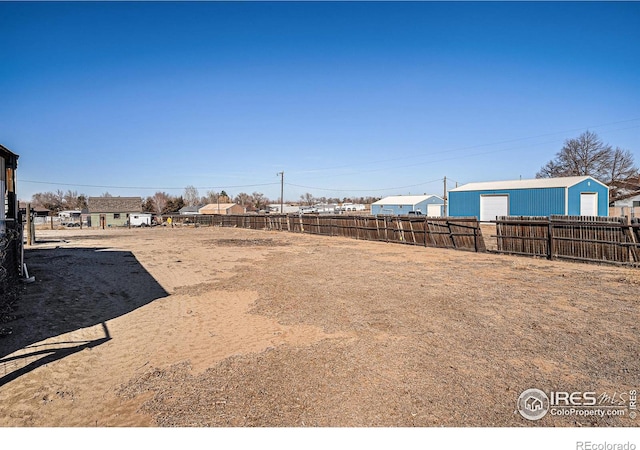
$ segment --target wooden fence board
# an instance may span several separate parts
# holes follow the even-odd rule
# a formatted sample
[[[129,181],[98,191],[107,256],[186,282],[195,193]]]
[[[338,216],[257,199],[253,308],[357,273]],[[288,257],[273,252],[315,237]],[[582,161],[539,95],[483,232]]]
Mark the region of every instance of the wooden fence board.
[[[421,217],[398,216],[332,215],[319,215],[315,214],[297,215],[271,214],[267,215],[212,215],[172,216],[175,223],[255,229],[273,230],[346,237],[354,239],[389,242],[430,247],[449,248],[476,251],[487,251],[477,218]]]
[[[519,217],[507,216],[497,218],[496,225],[498,252],[538,256],[544,256],[548,258],[568,259],[595,262],[606,262],[622,264],[631,264],[639,262],[637,245],[632,228],[624,217],[560,216],[554,215],[550,217]]]
[[[640,218],[631,218],[630,228],[632,241],[635,245],[630,246],[632,255],[635,262],[640,262]]]

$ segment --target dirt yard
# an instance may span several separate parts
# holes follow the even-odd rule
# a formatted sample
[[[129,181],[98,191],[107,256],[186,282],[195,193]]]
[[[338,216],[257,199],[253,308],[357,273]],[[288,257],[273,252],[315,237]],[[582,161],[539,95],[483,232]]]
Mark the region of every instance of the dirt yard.
[[[524,419],[515,408],[520,392],[532,387],[546,391],[595,392],[628,405],[628,391],[640,388],[640,269],[570,263],[287,233],[224,228],[158,228],[150,229],[38,231],[38,243],[25,251],[27,266],[37,282],[25,285],[16,318],[2,325],[14,331],[0,340],[0,426],[147,427],[152,426],[423,427],[640,426],[629,409],[621,416],[547,416],[535,422]]]

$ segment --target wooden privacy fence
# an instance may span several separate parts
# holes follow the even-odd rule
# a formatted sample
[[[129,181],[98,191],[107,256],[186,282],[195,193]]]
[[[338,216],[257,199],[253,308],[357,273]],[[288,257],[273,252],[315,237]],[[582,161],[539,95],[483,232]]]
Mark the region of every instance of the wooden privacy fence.
[[[404,216],[321,215],[315,214],[293,215],[271,214],[267,215],[211,215],[173,216],[174,223],[193,223],[201,225],[285,231],[331,236],[339,236],[365,240],[380,241],[432,247],[448,248],[482,252],[486,250],[483,236],[476,218],[437,218],[422,216],[413,217]]]
[[[546,257],[550,259],[566,259],[593,262],[602,262],[633,265],[640,265],[640,221],[634,218],[630,224],[626,217],[559,216],[552,215],[551,217],[523,217],[503,216],[496,219],[497,252],[504,253]]]

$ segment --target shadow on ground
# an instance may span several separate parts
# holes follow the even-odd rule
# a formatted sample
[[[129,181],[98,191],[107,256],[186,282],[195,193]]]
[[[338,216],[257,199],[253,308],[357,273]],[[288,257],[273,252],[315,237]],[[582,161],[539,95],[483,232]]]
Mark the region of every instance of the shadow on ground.
[[[168,294],[146,270],[131,252],[101,248],[54,248],[50,249],[29,249],[24,252],[30,275],[36,276],[36,282],[25,286],[13,321],[2,325],[11,327],[12,334],[0,338],[0,386],[44,364],[60,359],[84,349],[97,346],[111,339],[106,322],[130,312]],[[40,348],[34,344],[56,336],[101,324],[99,335],[87,340],[57,343]],[[19,350],[18,355],[11,355]]]

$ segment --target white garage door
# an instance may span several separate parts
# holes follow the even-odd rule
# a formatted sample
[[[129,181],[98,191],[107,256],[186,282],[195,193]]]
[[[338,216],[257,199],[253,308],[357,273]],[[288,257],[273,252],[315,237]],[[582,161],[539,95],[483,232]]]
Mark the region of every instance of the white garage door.
[[[480,221],[490,221],[495,220],[497,216],[505,216],[509,215],[509,203],[507,195],[484,195],[480,197]]]
[[[427,207],[427,215],[430,217],[440,217],[441,215],[441,211],[442,205],[436,204],[428,204]]]
[[[597,193],[580,193],[580,216],[597,216],[598,210],[597,206],[598,200]]]

